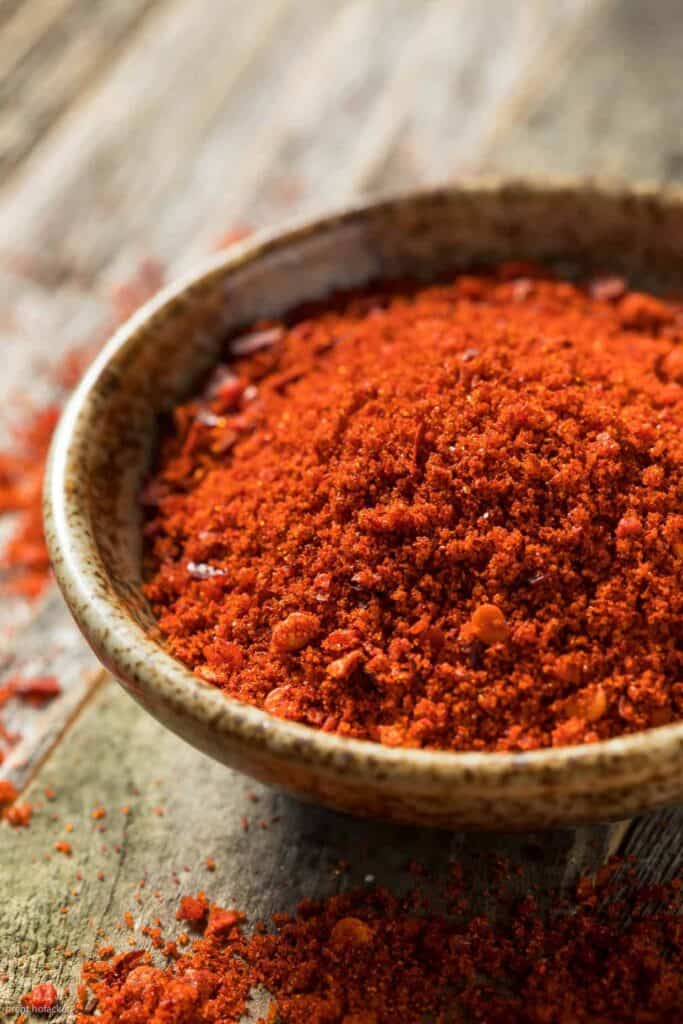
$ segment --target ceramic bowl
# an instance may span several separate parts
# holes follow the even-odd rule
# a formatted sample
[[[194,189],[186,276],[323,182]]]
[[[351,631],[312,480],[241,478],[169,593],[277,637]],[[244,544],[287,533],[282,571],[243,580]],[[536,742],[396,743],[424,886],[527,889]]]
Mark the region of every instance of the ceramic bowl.
[[[218,357],[226,338],[261,317],[277,317],[304,301],[375,280],[405,276],[428,279],[441,272],[506,260],[531,259],[558,266],[566,274],[604,270],[626,274],[632,283],[657,290],[683,285],[683,197],[654,191],[624,191],[581,184],[473,183],[358,206],[269,235],[259,235],[214,257],[146,304],[108,343],[75,392],[56,432],[49,465],[45,499],[47,536],[57,578],[76,621],[99,658],[144,707],[177,734],[224,763],[311,800],[355,814],[430,826],[489,829],[533,828],[621,818],[683,797],[683,722],[591,745],[517,753],[459,753],[396,749],[345,739],[277,718],[226,696],[195,676],[166,652],[141,591],[139,487],[155,450],[158,417],[191,393]]]

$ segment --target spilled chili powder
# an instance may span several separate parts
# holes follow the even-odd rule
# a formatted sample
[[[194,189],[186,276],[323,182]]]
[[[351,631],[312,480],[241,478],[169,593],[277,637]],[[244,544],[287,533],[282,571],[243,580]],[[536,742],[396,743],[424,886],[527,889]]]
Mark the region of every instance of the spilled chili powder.
[[[33,600],[42,594],[50,578],[50,564],[43,532],[42,509],[42,492],[45,465],[53,433],[66,400],[90,363],[114,329],[130,317],[137,308],[157,291],[163,282],[163,269],[156,261],[148,259],[141,262],[129,279],[116,287],[111,294],[111,311],[101,331],[66,353],[53,369],[52,379],[56,392],[54,400],[42,408],[21,410],[7,447],[0,450],[0,514],[13,513],[16,519],[14,528],[4,549],[0,553],[0,591]]]
[[[494,1024],[672,1024],[683,1010],[683,923],[680,881],[640,890],[625,903],[620,897],[612,868],[595,883],[583,880],[570,900],[554,899],[552,912],[544,914],[534,896],[510,902],[493,922],[469,910],[461,892],[442,894],[440,910],[420,891],[401,899],[384,889],[360,890],[333,896],[320,903],[305,900],[294,915],[277,914],[270,930],[258,925],[248,938],[241,913],[212,906],[203,937],[182,953],[170,942],[168,963],[161,964],[140,948],[84,965],[76,1024],[234,1024],[240,1020],[255,989],[268,992],[267,1024],[421,1024],[425,1021]]]
[[[0,557],[0,583],[3,591],[34,599],[41,594],[49,577],[50,565],[43,534],[42,517],[42,491],[45,463],[52,435],[60,413],[59,404],[51,404],[43,409],[31,412],[15,428],[11,445],[6,451],[0,451],[0,513],[15,513],[17,517],[16,525]]]
[[[292,323],[264,322],[231,343],[227,358],[201,395],[176,409],[161,446],[157,471],[146,487],[146,592],[173,654],[228,695],[320,729],[397,746],[503,751],[590,742],[683,718],[683,304],[632,291],[614,276],[574,285],[535,268],[509,264],[488,275],[462,275],[447,284],[348,296],[300,315]]]

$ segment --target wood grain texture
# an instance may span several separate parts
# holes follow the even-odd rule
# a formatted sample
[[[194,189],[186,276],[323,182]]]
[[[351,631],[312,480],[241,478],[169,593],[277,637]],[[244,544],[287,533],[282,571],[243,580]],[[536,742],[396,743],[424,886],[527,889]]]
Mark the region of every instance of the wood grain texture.
[[[0,181],[20,166],[21,161],[74,101],[78,100],[114,58],[122,44],[157,0],[119,0],[114,4],[103,3],[99,0],[32,0],[18,8],[0,31]]]
[[[519,174],[533,172],[611,176],[615,178],[670,182],[683,180],[683,92],[680,87],[680,74],[683,63],[683,6],[675,0],[660,0],[655,4],[644,4],[636,0],[622,0],[601,6],[565,52],[563,61],[544,61],[504,115],[476,163],[480,168]]]
[[[391,92],[386,94],[374,130],[390,135],[380,159],[359,161],[358,185],[365,190],[401,189],[438,183],[470,169],[480,154],[482,145],[506,110],[511,98],[527,88],[526,84],[551,54],[562,53],[601,4],[591,0],[568,0],[550,5],[542,1],[515,5],[503,3],[468,3],[465,8],[440,4],[435,7],[408,60],[398,67]],[[392,108],[399,114],[391,118]]]

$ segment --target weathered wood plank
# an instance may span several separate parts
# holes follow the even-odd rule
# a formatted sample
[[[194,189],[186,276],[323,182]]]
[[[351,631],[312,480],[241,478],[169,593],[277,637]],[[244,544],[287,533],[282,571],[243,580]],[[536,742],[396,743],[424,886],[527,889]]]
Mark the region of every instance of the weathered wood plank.
[[[352,30],[351,11],[345,11],[322,42],[315,65],[293,70],[282,96],[252,141],[239,169],[241,185],[233,194],[227,189],[220,203],[224,221],[243,218],[256,225],[273,224],[299,212],[346,202],[367,191],[416,186],[448,176],[454,153],[476,154],[508,91],[526,76],[530,62],[558,34],[573,31],[595,0],[570,0],[559,5],[509,5],[495,0],[485,3],[469,0],[456,5],[439,2],[413,6],[419,17],[403,27],[384,16],[376,29],[366,23],[360,43],[344,36]],[[337,52],[337,64],[347,52],[354,54],[348,80],[328,82],[323,69],[330,66],[329,48]],[[419,159],[395,174],[393,169],[404,146],[419,154]],[[270,170],[265,172],[264,153],[271,147]],[[320,87],[313,92],[310,81],[320,80]]]
[[[26,57],[64,17],[77,0],[33,0],[33,3],[25,3],[16,9],[4,26],[0,44],[0,81],[8,79],[15,73],[17,68]]]
[[[359,821],[311,806],[255,784],[202,756],[156,723],[111,682],[102,687],[27,792],[28,799],[40,802],[46,785],[56,789],[56,800],[42,805],[27,832],[3,830],[0,886],[5,895],[0,904],[0,974],[9,976],[0,989],[0,1005],[16,1008],[21,993],[49,975],[60,991],[75,984],[81,957],[91,956],[107,935],[123,949],[129,934],[120,927],[124,911],[131,910],[138,928],[158,914],[171,929],[179,895],[203,889],[215,900],[247,909],[252,921],[295,906],[302,897],[322,897],[373,876],[377,882],[404,891],[416,881],[405,870],[411,859],[423,863],[436,878],[444,879],[451,862],[461,863],[474,901],[494,914],[496,905],[486,890],[495,880],[497,857],[503,856],[524,868],[515,884],[521,894],[530,885],[569,885],[581,871],[596,869],[604,861],[607,829],[586,829],[567,831],[518,836],[449,834]],[[53,851],[54,841],[67,839],[74,853],[68,858]],[[94,821],[90,815],[97,806],[106,808],[106,818]],[[138,902],[133,898],[141,879],[147,880]],[[217,861],[215,874],[206,869],[207,856]],[[75,951],[65,960],[63,949]],[[138,933],[135,942],[147,943]]]
[[[643,882],[657,882],[670,877],[683,870],[683,807],[673,807],[648,815],[642,816],[632,821],[621,837],[615,851],[618,855],[634,859]]]
[[[533,172],[600,175],[665,182],[683,179],[683,139],[681,133],[683,97],[680,86],[680,71],[683,60],[683,6],[675,0],[665,0],[653,5],[633,0],[607,4],[583,29],[562,62],[551,57],[542,63],[497,128],[475,165],[481,169],[518,174]]]
[[[356,162],[356,187],[366,190],[394,190],[439,183],[466,169],[479,155],[482,144],[508,105],[510,96],[523,89],[537,66],[549,54],[564,49],[603,0],[571,0],[556,4],[532,3],[513,5],[498,1],[463,5],[437,5],[424,25],[409,58],[398,67],[392,86],[385,94],[372,128],[359,140]],[[382,160],[375,159],[367,151],[373,135],[390,133]],[[400,117],[391,119],[391,107],[400,109]]]
[[[127,52],[84,106],[67,118],[54,137],[32,155],[19,181],[4,191],[0,206],[7,218],[3,232],[5,249],[21,248],[29,239],[32,249],[45,254],[47,263],[69,269],[73,278],[93,281],[118,255],[123,265],[131,266],[127,253],[120,248],[126,239],[146,247],[149,221],[172,204],[171,184],[195,157],[196,147],[255,50],[267,43],[274,25],[286,10],[287,0],[248,6],[234,0],[219,4],[206,0],[175,4],[150,14]]]
[[[38,1],[22,6],[0,34],[0,179],[16,169],[22,159],[67,109],[73,100],[79,98],[98,76],[102,75],[123,42],[157,0],[117,0],[116,4],[103,3],[99,0],[42,0]]]
[[[27,3],[27,0],[0,0],[0,25],[4,24],[9,18],[11,18],[22,3]]]

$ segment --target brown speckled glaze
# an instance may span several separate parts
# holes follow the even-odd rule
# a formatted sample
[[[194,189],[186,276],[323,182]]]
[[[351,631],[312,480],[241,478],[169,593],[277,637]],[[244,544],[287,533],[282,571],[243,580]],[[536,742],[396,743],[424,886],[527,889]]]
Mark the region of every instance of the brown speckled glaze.
[[[444,753],[386,748],[370,742],[352,741],[268,716],[262,711],[229,698],[197,678],[165,651],[140,590],[138,489],[154,447],[157,416],[186,396],[218,355],[225,335],[259,317],[280,315],[303,301],[384,277],[429,277],[447,269],[511,259],[532,259],[557,264],[568,273],[603,268],[626,274],[633,283],[658,290],[683,286],[683,196],[644,189],[630,192],[590,185],[475,182],[357,207],[231,248],[149,302],[112,338],[75,393],[57,431],[50,458],[45,500],[48,542],[59,584],[81,629],[100,658],[142,705],[178,734],[216,758],[259,779],[344,811],[431,826],[521,829],[621,818],[683,797],[683,722],[593,745],[511,754]]]

